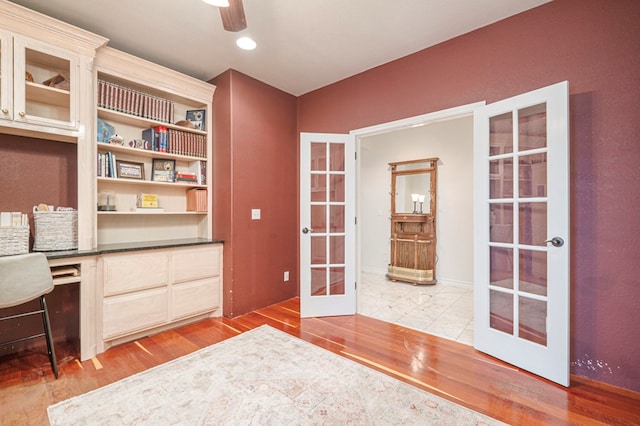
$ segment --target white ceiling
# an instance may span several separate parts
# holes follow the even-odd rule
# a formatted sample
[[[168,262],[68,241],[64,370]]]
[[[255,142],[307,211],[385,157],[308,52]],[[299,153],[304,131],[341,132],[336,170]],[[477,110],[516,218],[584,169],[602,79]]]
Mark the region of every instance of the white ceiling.
[[[13,2],[57,18],[109,38],[111,46],[203,80],[208,80],[231,68],[297,96],[308,92],[545,3],[550,0],[260,0],[243,0],[248,28],[238,34],[223,31],[218,9],[199,0],[13,0]],[[241,51],[234,43],[240,35],[251,35],[259,45],[255,51]]]

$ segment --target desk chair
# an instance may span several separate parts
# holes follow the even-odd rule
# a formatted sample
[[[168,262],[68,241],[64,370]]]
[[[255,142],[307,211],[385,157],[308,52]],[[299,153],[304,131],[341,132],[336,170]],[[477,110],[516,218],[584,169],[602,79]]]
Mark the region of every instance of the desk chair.
[[[3,317],[0,320],[6,320],[18,318],[30,315],[41,314],[43,323],[44,333],[34,335],[5,342],[0,342],[0,346],[8,345],[27,340],[44,336],[46,340],[49,357],[54,375],[58,379],[58,372],[48,313],[44,295],[52,291],[54,287],[51,272],[45,255],[41,253],[28,254],[0,257],[0,308],[6,308],[20,305],[35,299],[40,298],[40,310]]]

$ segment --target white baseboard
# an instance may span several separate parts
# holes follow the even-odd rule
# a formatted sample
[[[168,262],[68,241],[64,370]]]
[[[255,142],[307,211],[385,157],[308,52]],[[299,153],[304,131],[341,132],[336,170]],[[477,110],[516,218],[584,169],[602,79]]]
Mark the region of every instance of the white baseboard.
[[[369,273],[383,275],[384,275],[387,273],[387,269],[382,269],[371,267],[362,267],[360,272]]]

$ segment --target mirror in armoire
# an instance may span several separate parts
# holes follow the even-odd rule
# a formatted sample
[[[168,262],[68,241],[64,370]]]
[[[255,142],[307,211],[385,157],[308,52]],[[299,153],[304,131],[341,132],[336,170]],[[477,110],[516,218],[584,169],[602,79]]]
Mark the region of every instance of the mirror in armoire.
[[[437,191],[437,166],[438,158],[428,158],[415,160],[389,163],[391,170],[391,224],[390,247],[390,262],[388,266],[387,278],[393,281],[402,281],[414,284],[436,284],[436,255],[435,251],[436,243],[436,231],[435,227]]]

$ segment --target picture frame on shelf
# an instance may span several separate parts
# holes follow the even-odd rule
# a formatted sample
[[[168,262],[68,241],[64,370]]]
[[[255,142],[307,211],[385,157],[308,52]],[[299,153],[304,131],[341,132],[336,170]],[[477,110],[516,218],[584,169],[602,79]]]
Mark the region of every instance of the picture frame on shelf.
[[[152,161],[152,176],[151,180],[158,182],[166,182],[171,183],[175,182],[176,161],[171,159],[163,159],[154,158]]]
[[[186,120],[191,122],[197,130],[206,131],[206,110],[186,110]]]
[[[144,163],[135,162],[120,160],[116,160],[117,172],[117,178],[144,180]]]

